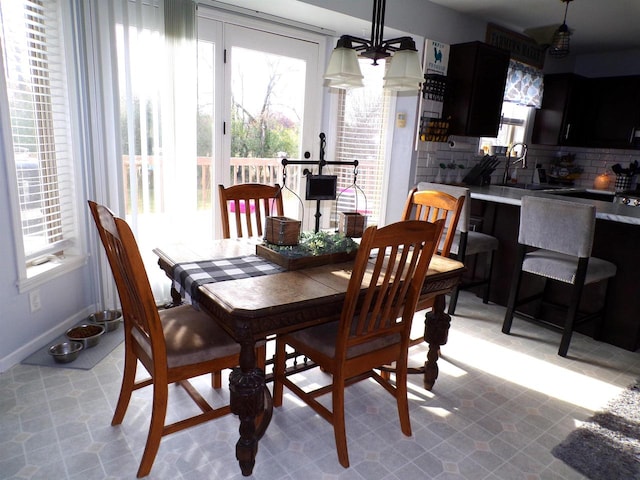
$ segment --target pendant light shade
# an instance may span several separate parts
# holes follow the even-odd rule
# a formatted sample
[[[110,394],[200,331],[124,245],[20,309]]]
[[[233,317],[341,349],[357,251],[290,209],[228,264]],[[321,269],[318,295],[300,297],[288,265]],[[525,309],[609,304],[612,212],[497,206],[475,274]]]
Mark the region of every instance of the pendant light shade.
[[[556,31],[552,39],[552,42],[549,48],[549,54],[556,58],[562,58],[567,56],[570,52],[570,33],[566,24],[562,24]]]
[[[413,39],[409,37],[401,37],[389,40],[383,40],[384,19],[386,0],[373,0],[373,16],[370,40],[363,39],[347,35],[341,37],[331,55],[324,77],[328,87],[345,89],[363,86],[363,77],[358,64],[357,55],[371,59],[374,65],[378,65],[378,60],[392,56],[385,79],[384,88],[397,91],[412,90],[418,93],[420,84],[424,79],[421,63]]]
[[[332,52],[327,69],[323,78],[328,81],[327,85],[334,88],[346,88],[363,87],[362,81],[363,77],[359,65],[356,51],[352,48],[340,47],[336,47]]]
[[[330,88],[343,89],[360,88],[364,86],[363,80],[360,78],[355,78],[351,79],[328,79],[325,84],[326,86]]]
[[[424,82],[424,77],[419,57],[416,50],[401,50],[395,53],[392,58],[386,75],[384,78],[384,88],[397,91],[409,91],[413,90],[418,91],[420,87],[420,83]]]
[[[566,23],[566,20],[569,2],[573,0],[560,0],[567,4],[566,5],[563,23],[554,33],[551,44],[549,48],[549,53],[552,57],[559,58],[566,57],[570,52],[570,37],[571,33]]]

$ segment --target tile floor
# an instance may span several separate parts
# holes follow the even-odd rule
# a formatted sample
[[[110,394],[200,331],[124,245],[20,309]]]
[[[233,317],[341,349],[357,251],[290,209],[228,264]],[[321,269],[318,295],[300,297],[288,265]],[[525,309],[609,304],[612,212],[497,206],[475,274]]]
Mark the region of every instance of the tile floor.
[[[351,468],[343,469],[337,461],[331,426],[287,393],[282,407],[275,410],[273,420],[260,445],[253,479],[352,479],[356,480],[467,479],[578,479],[583,477],[553,457],[549,451],[580,423],[640,376],[640,354],[630,352],[575,334],[568,359],[556,356],[559,334],[516,320],[510,337],[500,332],[504,307],[483,304],[474,296],[463,291],[447,344],[443,347],[439,379],[432,393],[421,388],[421,377],[410,378],[410,402],[413,437],[404,437],[400,431],[393,399],[376,384],[364,382],[347,389],[347,428]],[[18,365],[0,375],[0,478],[33,479],[134,479],[147,433],[150,410],[150,390],[136,392],[122,426],[109,426],[120,383],[123,351],[121,345],[91,371]],[[234,455],[238,424],[236,417],[230,416],[164,438],[149,479],[242,479]],[[179,388],[173,391],[170,416],[193,407]],[[414,363],[422,363],[427,349],[420,346],[411,350]],[[210,399],[224,395],[208,389],[208,378],[200,380]]]

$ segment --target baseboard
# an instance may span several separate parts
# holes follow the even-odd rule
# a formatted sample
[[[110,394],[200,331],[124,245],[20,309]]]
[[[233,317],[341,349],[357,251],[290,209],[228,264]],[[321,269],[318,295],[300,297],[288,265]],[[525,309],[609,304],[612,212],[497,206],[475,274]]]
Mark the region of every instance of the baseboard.
[[[86,318],[92,313],[96,311],[96,305],[92,305],[87,307],[81,311],[66,319],[64,321],[35,338],[18,349],[12,352],[8,355],[0,359],[0,373],[7,371],[12,367],[17,364],[37,350],[41,348],[55,338],[61,335],[69,328]]]

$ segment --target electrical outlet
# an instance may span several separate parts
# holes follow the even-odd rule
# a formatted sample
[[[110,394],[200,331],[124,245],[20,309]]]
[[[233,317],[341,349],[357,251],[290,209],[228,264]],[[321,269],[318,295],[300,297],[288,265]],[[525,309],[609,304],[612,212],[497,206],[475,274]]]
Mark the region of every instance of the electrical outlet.
[[[39,290],[34,290],[29,293],[30,310],[32,313],[40,310],[41,308],[41,303],[40,294]]]

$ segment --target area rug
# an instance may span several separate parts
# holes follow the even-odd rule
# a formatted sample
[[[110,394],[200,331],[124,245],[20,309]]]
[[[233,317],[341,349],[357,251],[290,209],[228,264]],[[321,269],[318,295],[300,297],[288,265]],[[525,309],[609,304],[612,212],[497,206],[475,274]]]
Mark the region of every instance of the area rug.
[[[92,347],[82,350],[79,355],[74,361],[67,363],[57,363],[48,352],[50,346],[68,340],[62,335],[24,359],[21,363],[26,364],[62,368],[67,368],[89,370],[97,364],[116,348],[124,339],[124,330],[121,324],[117,329],[103,334],[99,343]]]
[[[552,454],[588,478],[593,480],[640,479],[640,384],[636,383],[628,388],[607,406],[606,410],[595,414],[579,428],[570,433],[566,439],[552,450]]]

